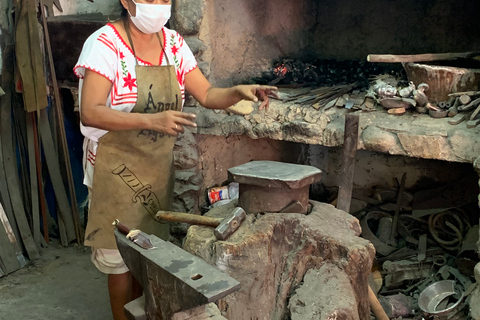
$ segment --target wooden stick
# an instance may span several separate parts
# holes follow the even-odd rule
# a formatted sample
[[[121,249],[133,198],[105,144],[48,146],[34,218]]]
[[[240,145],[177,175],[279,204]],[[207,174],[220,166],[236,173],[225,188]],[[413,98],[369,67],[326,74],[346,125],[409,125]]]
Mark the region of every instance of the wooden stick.
[[[399,189],[397,198],[397,202],[393,219],[389,242],[387,240],[387,244],[394,246],[396,245],[395,237],[396,237],[399,215],[403,202],[403,198],[405,187],[406,177],[406,173],[403,173],[402,178]]]
[[[468,91],[464,92],[457,92],[448,94],[448,96],[457,97],[464,95],[474,96],[475,95],[480,95],[480,91]]]
[[[39,198],[37,174],[35,148],[33,127],[32,113],[27,114],[26,120],[27,124],[28,153],[30,180],[31,211],[32,213],[32,227],[33,237],[36,243],[40,245],[40,219]]]
[[[16,257],[15,249],[10,239],[7,230],[7,226],[2,222],[5,221],[8,223],[8,219],[4,212],[3,208],[0,203],[0,268],[7,274],[17,270],[21,267]],[[10,232],[14,232],[11,229]]]
[[[431,53],[411,55],[405,55],[383,54],[371,54],[367,56],[367,61],[372,62],[397,63],[412,62],[422,62],[444,60],[452,60],[462,58],[475,58],[480,55],[480,52],[465,52],[461,53]]]
[[[349,113],[345,115],[345,129],[344,134],[343,157],[341,176],[338,195],[337,208],[348,213],[350,209],[352,195],[355,161],[355,157],[357,149],[359,121],[359,116],[355,114]]]
[[[36,118],[34,113],[31,113],[34,138],[35,156],[36,168],[37,180],[40,202],[40,206],[43,223],[43,236],[47,244],[49,243],[49,236],[47,218],[47,206],[44,192],[42,176],[41,170],[42,168],[40,150],[38,134],[36,122],[37,122]]]
[[[372,287],[368,286],[368,297],[370,305],[370,308],[372,311],[377,320],[389,320],[389,318],[382,307],[375,294],[371,288]]]

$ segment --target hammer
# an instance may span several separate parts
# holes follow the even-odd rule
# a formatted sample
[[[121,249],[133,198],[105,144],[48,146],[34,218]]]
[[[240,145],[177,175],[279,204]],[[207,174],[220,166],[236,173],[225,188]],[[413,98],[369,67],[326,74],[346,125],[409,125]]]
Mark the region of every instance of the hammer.
[[[226,218],[219,218],[207,217],[195,214],[183,213],[159,210],[156,215],[157,219],[166,221],[187,223],[193,225],[199,225],[213,227],[215,228],[214,233],[218,240],[225,240],[238,229],[242,222],[245,220],[246,214],[245,210],[240,207],[236,207]]]

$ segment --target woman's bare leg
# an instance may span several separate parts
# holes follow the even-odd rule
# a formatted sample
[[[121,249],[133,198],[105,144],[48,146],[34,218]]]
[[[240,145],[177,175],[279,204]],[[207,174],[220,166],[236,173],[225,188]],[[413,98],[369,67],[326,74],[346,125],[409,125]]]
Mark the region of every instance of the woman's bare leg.
[[[110,303],[114,320],[127,320],[127,319],[124,313],[124,306],[132,300],[132,277],[130,272],[120,274],[108,274],[108,287],[110,298]]]

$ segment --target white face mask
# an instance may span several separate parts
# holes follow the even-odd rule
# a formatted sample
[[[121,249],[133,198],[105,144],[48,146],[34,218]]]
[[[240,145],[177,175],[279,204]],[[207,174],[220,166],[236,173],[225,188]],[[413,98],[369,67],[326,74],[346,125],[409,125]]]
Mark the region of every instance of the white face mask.
[[[145,4],[137,3],[132,0],[136,6],[136,16],[132,16],[129,11],[130,17],[135,26],[141,31],[146,34],[150,34],[159,32],[165,25],[169,19],[171,15],[171,5],[153,4]]]

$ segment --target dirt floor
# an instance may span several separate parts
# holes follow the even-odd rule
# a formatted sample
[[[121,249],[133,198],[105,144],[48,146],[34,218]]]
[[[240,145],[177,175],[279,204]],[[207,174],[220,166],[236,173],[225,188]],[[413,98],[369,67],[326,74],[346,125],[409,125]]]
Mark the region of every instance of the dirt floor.
[[[99,272],[90,261],[90,248],[81,246],[63,247],[52,241],[47,249],[41,249],[41,259],[29,264],[25,267],[0,279],[0,320],[14,320],[18,319],[33,320],[105,320],[112,319],[110,311],[107,287],[107,276]]]

